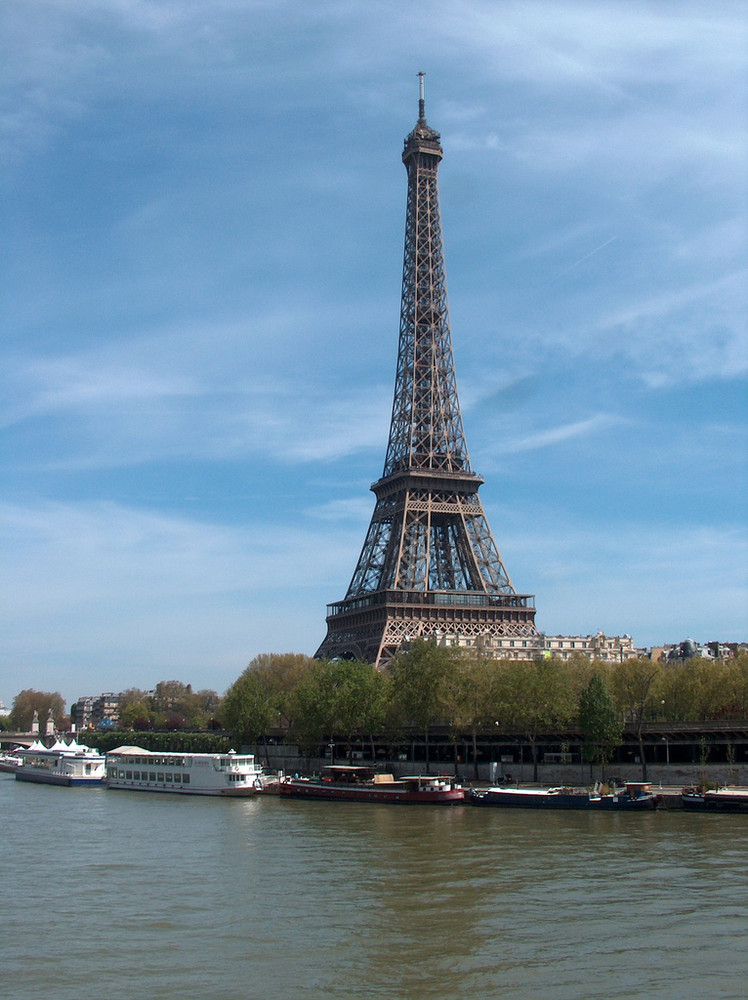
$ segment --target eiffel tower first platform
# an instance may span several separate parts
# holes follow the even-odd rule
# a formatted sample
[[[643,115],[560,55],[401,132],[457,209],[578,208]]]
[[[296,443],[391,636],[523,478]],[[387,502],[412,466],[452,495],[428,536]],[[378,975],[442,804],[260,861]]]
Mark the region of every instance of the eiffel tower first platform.
[[[371,486],[377,501],[357,565],[344,600],[328,605],[327,635],[315,655],[319,658],[353,658],[385,666],[400,648],[417,638],[431,638],[441,645],[477,646],[490,655],[502,655],[510,646],[532,650],[538,644],[533,596],[518,594],[511,583],[490,530],[477,492],[484,480],[472,471],[465,441],[453,362],[436,172],[443,155],[439,133],[430,128],[425,119],[423,73],[420,77],[419,118],[405,142],[402,157],[408,177],[403,275],[397,368],[390,432],[382,477]]]

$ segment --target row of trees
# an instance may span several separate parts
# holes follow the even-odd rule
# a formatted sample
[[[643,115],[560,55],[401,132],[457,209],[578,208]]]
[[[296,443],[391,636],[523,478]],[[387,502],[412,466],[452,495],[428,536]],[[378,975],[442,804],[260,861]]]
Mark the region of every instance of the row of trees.
[[[200,731],[218,727],[217,719],[222,699],[215,690],[193,691],[191,685],[174,680],[160,681],[151,692],[132,687],[119,695],[119,724],[122,729],[143,731],[162,730]],[[10,714],[5,720],[0,720],[0,728],[21,732],[29,732],[36,711],[42,733],[45,729],[50,714],[57,730],[69,729],[70,719],[66,712],[64,700],[59,692],[48,692],[25,689],[15,697]]]
[[[485,731],[522,733],[533,748],[539,733],[581,726],[587,759],[603,762],[620,741],[624,721],[636,727],[643,761],[642,725],[648,720],[682,721],[748,717],[748,653],[726,662],[702,660],[666,665],[641,657],[614,664],[591,661],[580,654],[566,662],[556,658],[522,661],[486,659],[463,650],[439,648],[421,641],[396,656],[386,673],[357,661],[318,661],[296,654],[264,654],[252,661],[226,694],[219,716],[238,742],[261,743],[275,727],[286,727],[291,737],[310,753],[323,742],[343,739],[350,744],[376,736],[400,743],[411,732],[425,740],[428,758],[429,731],[436,725],[447,725],[454,738],[472,738],[475,758],[478,734]]]
[[[174,680],[160,681],[152,692],[130,687],[119,695],[119,724],[122,729],[139,731],[162,730],[202,731],[211,728],[219,712],[221,698],[215,690],[205,689],[194,692],[191,685]]]
[[[522,733],[533,748],[539,733],[579,726],[584,736],[588,759],[604,760],[618,742],[623,721],[636,727],[643,761],[642,725],[648,721],[704,721],[748,718],[748,653],[727,661],[696,659],[664,664],[643,657],[607,665],[574,653],[568,662],[554,658],[529,661],[491,660],[463,650],[439,648],[421,641],[397,655],[387,671],[376,671],[371,665],[355,661],[319,661],[300,654],[262,654],[254,659],[221,699],[214,690],[197,691],[178,681],[161,681],[150,693],[133,687],[120,695],[120,729],[197,731],[221,727],[231,732],[234,743],[260,743],[279,727],[310,753],[322,743],[341,739],[349,743],[377,738],[397,745],[416,733],[425,743],[428,756],[430,732],[435,725],[448,726],[455,740],[472,740],[475,759],[479,733]],[[58,693],[27,690],[17,695],[6,727],[27,732],[36,709],[42,729],[50,711],[58,728],[66,728],[63,698]]]

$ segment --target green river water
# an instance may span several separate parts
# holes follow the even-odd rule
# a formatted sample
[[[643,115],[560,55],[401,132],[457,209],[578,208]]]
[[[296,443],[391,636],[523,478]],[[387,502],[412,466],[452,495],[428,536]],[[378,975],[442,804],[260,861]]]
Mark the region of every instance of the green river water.
[[[272,797],[232,800],[28,785],[0,773],[0,893],[3,923],[0,938],[0,996],[13,1000],[108,998],[115,1000],[311,1000],[473,998],[580,1000],[587,998],[740,998],[748,997],[748,816],[703,815],[680,812],[605,814],[289,801]]]

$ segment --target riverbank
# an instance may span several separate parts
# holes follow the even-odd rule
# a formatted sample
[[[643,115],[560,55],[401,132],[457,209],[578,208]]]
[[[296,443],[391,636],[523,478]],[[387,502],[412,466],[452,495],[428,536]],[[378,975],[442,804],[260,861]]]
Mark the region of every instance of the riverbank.
[[[527,762],[498,763],[456,764],[451,761],[432,761],[428,764],[419,760],[375,760],[358,753],[351,762],[342,752],[334,757],[311,757],[303,755],[296,746],[288,744],[258,745],[243,748],[272,771],[282,770],[286,774],[311,774],[332,763],[350,763],[379,766],[398,777],[409,774],[448,774],[459,777],[464,783],[481,784],[497,784],[501,778],[510,777],[515,784],[533,785],[534,771],[532,764]],[[578,763],[538,763],[537,784],[547,787],[562,785],[587,787],[602,779],[622,784],[628,781],[649,780],[656,786],[678,789],[703,784],[709,787],[728,786],[748,787],[748,763],[732,764],[693,763],[687,764],[648,763],[644,777],[638,760],[628,764],[613,764],[606,766],[603,777],[600,767]]]

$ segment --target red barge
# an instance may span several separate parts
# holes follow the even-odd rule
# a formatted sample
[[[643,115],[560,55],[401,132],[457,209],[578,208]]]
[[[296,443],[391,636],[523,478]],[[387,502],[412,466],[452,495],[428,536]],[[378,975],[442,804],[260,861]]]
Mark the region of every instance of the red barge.
[[[309,778],[285,778],[279,783],[278,791],[281,796],[299,798],[403,804],[452,804],[465,802],[466,791],[449,776],[411,776],[396,778],[391,774],[378,773],[372,768],[361,766],[336,766],[330,765],[322,769],[321,776]]]

